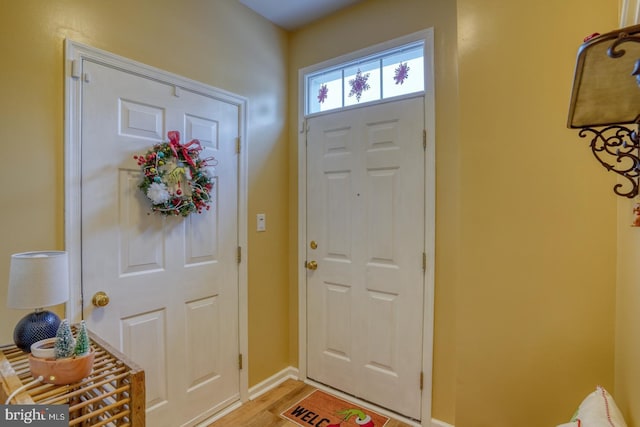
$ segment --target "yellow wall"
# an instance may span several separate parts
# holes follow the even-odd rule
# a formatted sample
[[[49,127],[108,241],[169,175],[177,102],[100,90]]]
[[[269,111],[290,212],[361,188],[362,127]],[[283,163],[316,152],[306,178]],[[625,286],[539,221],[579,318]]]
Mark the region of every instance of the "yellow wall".
[[[465,0],[368,0],[291,35],[290,73],[330,58],[429,27],[435,28],[437,170],[435,327],[433,417],[463,427],[548,426],[566,422],[584,396],[600,384],[612,389],[614,376],[614,350],[616,218],[612,176],[595,163],[585,141],[565,127],[576,51],[584,36],[597,30],[606,31],[616,26],[616,2],[543,0],[539,1]],[[293,125],[297,114],[296,81],[290,81],[290,120]],[[294,151],[296,135],[292,125],[290,143]],[[291,182],[297,177],[291,157]]]
[[[0,28],[0,82],[3,101],[0,105],[0,144],[3,148],[4,165],[0,170],[3,200],[0,220],[0,342],[10,342],[13,325],[24,312],[6,309],[5,302],[10,254],[27,250],[64,249],[63,90],[63,42],[66,37],[245,96],[249,99],[248,135],[249,139],[249,311],[250,383],[254,384],[289,365],[288,324],[287,230],[288,224],[287,197],[288,164],[286,128],[287,34],[234,0],[203,1],[199,0],[113,0],[107,1],[61,0],[50,1],[28,0],[16,2],[1,0],[0,7],[3,24]],[[266,212],[269,230],[258,235],[255,231],[256,212]]]
[[[631,427],[640,425],[640,264],[638,260],[640,256],[640,229],[630,227],[633,218],[632,211],[635,202],[620,199],[618,203],[618,270],[616,320],[615,395],[616,402],[625,415],[627,423]]]
[[[462,266],[458,301],[458,381],[455,422],[459,426],[544,426],[567,420],[584,396],[599,384],[613,390],[615,294],[615,197],[611,189],[615,180],[592,157],[587,142],[565,128],[575,57],[583,37],[596,31],[604,32],[617,26],[617,6],[615,2],[587,1],[499,1],[459,0],[460,124],[462,209],[460,257]]]
[[[633,217],[632,210],[638,198],[634,200],[618,199],[618,209],[617,284],[615,368],[615,392],[614,396],[618,405],[625,415],[627,423],[631,427],[640,425],[640,265],[638,261],[640,254],[640,229],[630,227]],[[634,12],[639,4],[638,0],[624,1],[620,0],[622,26],[637,25],[637,20]],[[628,10],[622,9],[623,3],[628,3]]]

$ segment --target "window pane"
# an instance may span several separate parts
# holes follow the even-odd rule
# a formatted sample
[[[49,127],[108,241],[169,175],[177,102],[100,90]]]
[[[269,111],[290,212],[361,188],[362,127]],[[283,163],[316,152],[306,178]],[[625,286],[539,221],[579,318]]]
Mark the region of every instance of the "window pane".
[[[308,87],[307,94],[308,112],[309,114],[333,109],[342,107],[342,70],[336,70],[312,76],[308,78]]]
[[[346,106],[364,103],[381,99],[380,72],[380,59],[373,60],[346,67],[344,70],[344,90],[345,96],[344,105]]]
[[[418,45],[394,53],[383,58],[383,97],[388,98],[424,90],[424,72],[423,49],[422,45]]]
[[[328,68],[306,76],[305,100],[306,114],[312,114],[394,97],[402,95],[416,93],[424,91],[424,43],[420,41],[386,51]]]

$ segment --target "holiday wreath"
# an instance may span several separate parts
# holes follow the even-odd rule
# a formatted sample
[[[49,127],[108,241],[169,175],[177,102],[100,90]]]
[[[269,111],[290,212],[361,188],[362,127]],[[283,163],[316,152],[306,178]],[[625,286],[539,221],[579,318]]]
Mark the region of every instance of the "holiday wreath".
[[[199,141],[195,139],[186,144],[180,144],[180,132],[171,130],[168,134],[169,142],[157,144],[144,155],[134,155],[143,173],[143,179],[139,187],[152,204],[152,211],[168,216],[175,216],[180,215],[185,217],[194,212],[202,213],[203,210],[209,210],[211,199],[210,194],[213,187],[213,170],[208,166],[215,166],[217,162],[214,157],[201,159],[199,155],[202,148]]]

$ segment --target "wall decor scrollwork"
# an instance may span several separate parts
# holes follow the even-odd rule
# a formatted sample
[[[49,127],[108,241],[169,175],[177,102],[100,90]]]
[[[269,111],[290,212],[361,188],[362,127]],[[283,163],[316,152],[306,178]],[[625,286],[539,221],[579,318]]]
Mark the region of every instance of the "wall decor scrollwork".
[[[584,128],[580,130],[579,135],[582,138],[591,138],[590,145],[593,154],[603,167],[617,174],[625,179],[624,183],[617,183],[614,187],[614,191],[617,195],[625,197],[632,198],[638,195],[638,179],[640,176],[640,157],[638,133],[624,126],[618,125],[612,125],[602,129]]]

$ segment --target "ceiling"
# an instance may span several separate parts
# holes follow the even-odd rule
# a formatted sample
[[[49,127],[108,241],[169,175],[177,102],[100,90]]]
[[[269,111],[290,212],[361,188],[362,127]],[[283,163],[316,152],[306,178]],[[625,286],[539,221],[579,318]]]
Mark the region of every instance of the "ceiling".
[[[243,4],[277,25],[285,29],[290,31],[298,29],[312,22],[350,5],[360,2],[361,0],[238,0]]]

